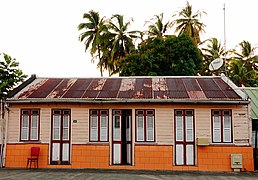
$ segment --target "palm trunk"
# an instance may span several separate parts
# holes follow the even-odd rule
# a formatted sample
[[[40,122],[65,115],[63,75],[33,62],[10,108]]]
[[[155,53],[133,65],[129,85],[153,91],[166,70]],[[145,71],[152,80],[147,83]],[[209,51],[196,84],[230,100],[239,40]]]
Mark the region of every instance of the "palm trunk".
[[[100,46],[98,44],[98,52],[99,62],[101,62],[100,49]],[[100,69],[101,77],[103,77],[103,68],[101,63],[100,64]]]

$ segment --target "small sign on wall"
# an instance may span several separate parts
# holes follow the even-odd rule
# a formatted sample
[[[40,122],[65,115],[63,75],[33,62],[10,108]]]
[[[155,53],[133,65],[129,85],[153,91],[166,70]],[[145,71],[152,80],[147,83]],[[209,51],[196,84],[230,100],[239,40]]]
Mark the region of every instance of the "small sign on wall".
[[[73,120],[73,123],[77,123],[79,121],[77,120]]]

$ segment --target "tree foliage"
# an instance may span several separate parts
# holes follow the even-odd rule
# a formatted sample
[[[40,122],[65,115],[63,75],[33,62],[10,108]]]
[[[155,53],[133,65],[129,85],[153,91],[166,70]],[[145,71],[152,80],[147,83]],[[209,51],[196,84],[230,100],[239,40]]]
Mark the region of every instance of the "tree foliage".
[[[179,34],[187,33],[194,41],[197,44],[201,42],[200,39],[200,33],[204,32],[205,24],[201,23],[199,19],[204,14],[207,12],[198,10],[198,11],[194,13],[191,5],[190,5],[188,1],[186,5],[184,8],[173,15],[175,17],[177,17],[177,19],[172,22],[172,24],[177,26],[175,32],[179,32]]]
[[[246,87],[253,86],[258,86],[258,70],[257,72],[258,64],[258,57],[256,54],[255,56],[255,51],[256,47],[252,47],[251,43],[247,41],[241,41],[238,46],[238,50],[233,50],[233,54],[231,58],[231,61],[229,65],[229,76],[234,83],[238,86],[248,86]]]
[[[119,64],[120,76],[183,76],[192,76],[197,75],[197,71],[201,65],[201,57],[198,50],[196,46],[188,35],[184,34],[179,36],[169,36],[166,38],[158,37],[154,38],[149,38],[138,46],[138,49],[131,53],[122,60]]]
[[[258,86],[258,56],[255,54],[256,50],[248,41],[242,41],[238,46],[236,50],[228,50],[226,53],[224,47],[217,38],[211,38],[201,42],[201,33],[204,32],[205,24],[201,23],[201,18],[206,12],[200,10],[193,12],[193,8],[188,1],[185,7],[176,12],[169,21],[164,21],[164,14],[155,15],[150,20],[146,22],[148,30],[142,31],[131,31],[130,26],[133,21],[131,17],[128,21],[123,15],[115,14],[108,18],[99,16],[99,13],[92,10],[84,14],[85,23],[80,23],[77,30],[84,31],[79,35],[79,40],[85,42],[85,50],[89,50],[93,59],[99,59],[97,66],[100,69],[101,77],[104,70],[108,70],[110,76],[117,73],[121,76],[155,76],[153,75],[166,76],[197,75],[207,76],[214,75],[220,75],[223,71],[233,82],[239,86]],[[216,58],[221,58],[225,61],[223,67],[215,71],[209,71],[209,64]],[[179,35],[169,34],[171,28],[175,28],[175,32]]]
[[[21,82],[28,76],[24,74],[23,74],[22,70],[19,69],[19,64],[16,60],[16,59],[11,58],[10,56],[4,53],[1,53],[0,56],[1,60],[0,58],[0,99],[2,99],[6,98],[8,92],[11,90]]]

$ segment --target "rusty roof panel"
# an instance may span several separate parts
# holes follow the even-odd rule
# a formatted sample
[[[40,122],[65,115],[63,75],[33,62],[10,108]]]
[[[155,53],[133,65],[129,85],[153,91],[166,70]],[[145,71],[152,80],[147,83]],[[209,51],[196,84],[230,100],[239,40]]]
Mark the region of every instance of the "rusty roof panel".
[[[204,92],[207,98],[212,99],[217,99],[226,98],[225,94],[221,91],[219,90],[208,90]]]
[[[104,85],[98,97],[99,98],[116,98],[118,94],[118,90],[119,90],[121,83],[121,79],[119,78],[115,78],[117,79],[108,79],[106,80]]]
[[[100,91],[88,90],[86,91],[85,92],[82,97],[83,98],[96,98],[98,95]]]
[[[63,81],[58,85],[56,87],[52,92],[51,91],[47,97],[48,98],[59,98],[63,96],[66,92],[68,92],[69,89],[76,80],[74,79],[63,79]]]
[[[49,79],[43,84],[38,88],[30,95],[29,94],[28,98],[46,98],[49,94],[63,79],[60,79],[52,78],[50,79]]]
[[[169,99],[185,99],[189,98],[189,97],[186,91],[168,91],[168,95]]]
[[[182,79],[178,78],[168,78],[167,77],[166,82],[168,89],[168,97],[171,98],[182,99],[189,98],[189,97],[184,86]]]
[[[31,85],[24,88],[25,89],[16,95],[16,96],[18,99],[21,98],[27,98],[35,91],[47,81],[49,79],[35,79],[31,84]]]
[[[200,86],[203,90],[204,91],[208,91],[206,90],[213,91],[220,91],[219,87],[217,85],[213,80],[212,78],[201,78],[196,80],[198,81],[198,82]]]
[[[121,79],[121,83],[119,91],[127,91],[134,90],[135,86],[136,79],[134,78],[124,78],[126,79]]]
[[[166,83],[167,85],[169,90],[172,91],[186,91],[185,86],[184,88],[183,80],[180,78],[168,78],[166,79]]]
[[[133,98],[139,99],[140,98],[152,98],[152,79],[150,78],[138,78],[136,79],[135,88],[135,92],[134,90]]]
[[[192,78],[188,79],[184,78],[183,81],[184,84],[187,91],[201,91],[201,89],[196,79]]]
[[[130,90],[126,91],[120,91],[118,92],[118,96],[116,97],[121,98],[132,99],[134,94],[134,91],[133,90]]]
[[[81,98],[86,90],[88,89],[88,87],[92,81],[92,79],[90,78],[88,79],[77,79],[76,81],[67,92],[67,93],[64,94],[63,98]]]
[[[219,87],[223,92],[224,93],[226,97],[233,99],[241,98],[240,97],[233,89],[228,86],[228,84],[221,79],[217,79],[219,78],[215,79],[214,80],[214,81]]]
[[[93,79],[91,83],[89,84],[88,88],[84,93],[82,97],[83,98],[96,98],[100,92],[100,91],[104,85],[104,83],[105,79],[95,78],[97,79]]]
[[[187,91],[188,95],[190,99],[206,99],[206,96],[203,91]]]
[[[167,91],[154,91],[154,99],[168,99],[168,95]]]

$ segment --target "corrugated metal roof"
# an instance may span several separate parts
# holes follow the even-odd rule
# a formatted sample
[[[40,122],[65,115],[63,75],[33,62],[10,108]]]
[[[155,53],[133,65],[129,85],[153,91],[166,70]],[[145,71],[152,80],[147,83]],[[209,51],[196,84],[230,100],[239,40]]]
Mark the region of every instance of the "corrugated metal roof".
[[[244,91],[247,93],[251,100],[252,118],[253,119],[257,119],[258,121],[258,88],[251,87],[253,88],[244,88]]]
[[[122,99],[125,100],[165,100],[174,100],[193,101],[197,100],[235,101],[247,101],[241,94],[239,89],[226,81],[221,77],[198,77],[128,77],[106,78],[37,78],[33,81],[29,83],[25,87],[21,89],[14,95],[8,99],[9,101],[13,100],[17,101],[22,100],[26,100],[44,99],[44,103],[48,100],[83,99],[108,100],[112,99],[118,101]]]

